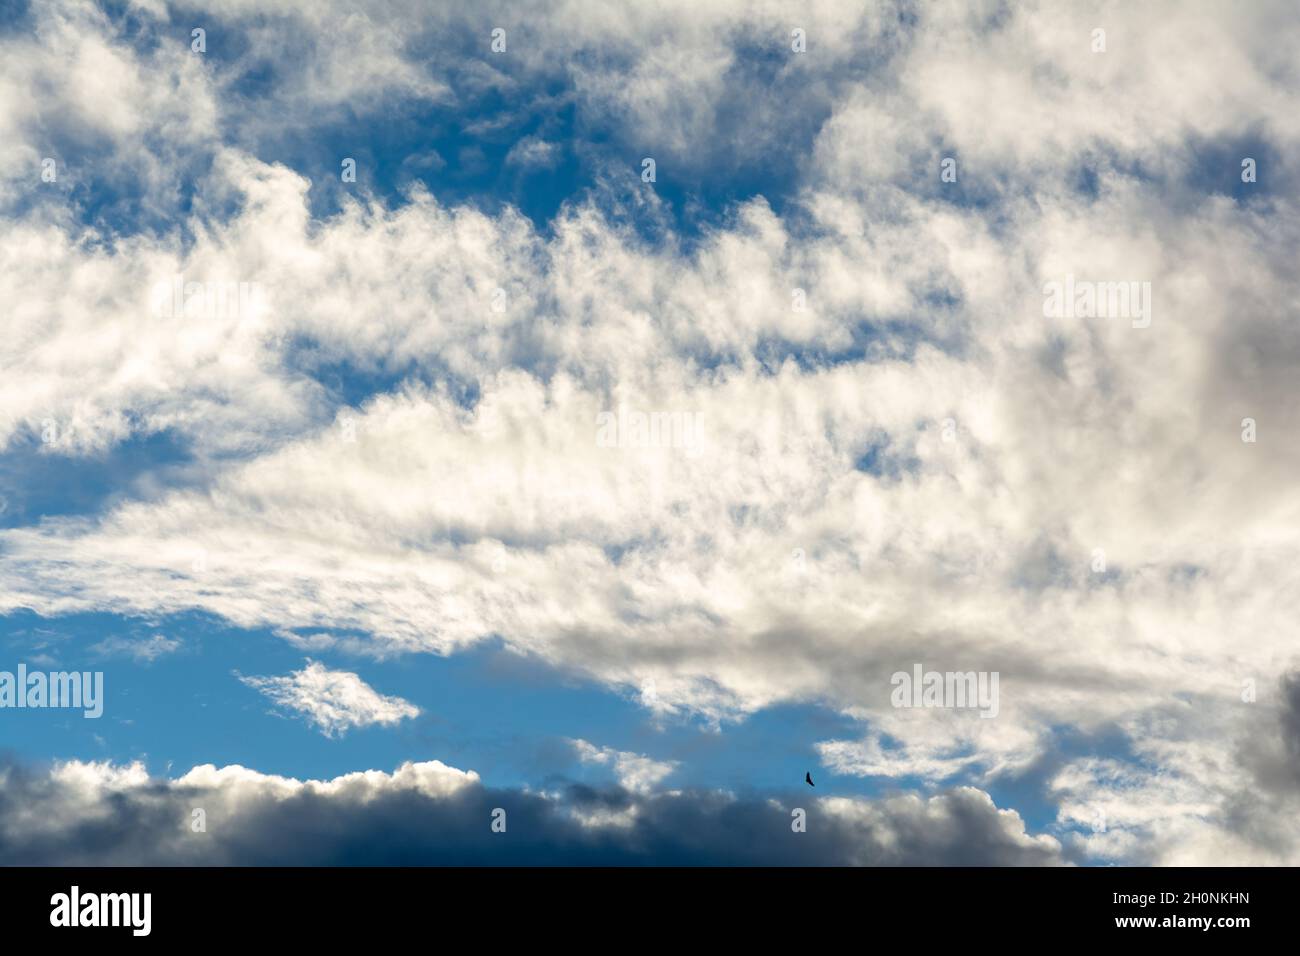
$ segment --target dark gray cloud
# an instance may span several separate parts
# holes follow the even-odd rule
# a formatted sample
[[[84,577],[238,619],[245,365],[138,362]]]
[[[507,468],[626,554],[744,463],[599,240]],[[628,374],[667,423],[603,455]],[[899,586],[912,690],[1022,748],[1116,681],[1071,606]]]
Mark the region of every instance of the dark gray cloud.
[[[1018,816],[999,811],[983,792],[966,787],[927,797],[904,795],[875,800],[818,799],[807,793],[786,800],[700,791],[638,795],[619,788],[599,789],[574,784],[547,794],[482,786],[477,779],[446,768],[431,772],[445,792],[413,784],[409,767],[392,775],[372,772],[317,785],[251,774],[227,778],[212,773],[203,785],[151,779],[106,765],[72,764],[46,772],[10,761],[0,769],[0,865],[1054,865],[1063,862],[1054,840],[1028,837]],[[792,807],[806,809],[806,832],[792,832]],[[193,809],[205,808],[206,832],[191,831]],[[492,832],[493,811],[505,810],[506,832]]]
[[[1288,755],[1292,760],[1297,779],[1300,779],[1300,671],[1289,675],[1283,680],[1281,685],[1283,704],[1281,715],[1282,738]]]

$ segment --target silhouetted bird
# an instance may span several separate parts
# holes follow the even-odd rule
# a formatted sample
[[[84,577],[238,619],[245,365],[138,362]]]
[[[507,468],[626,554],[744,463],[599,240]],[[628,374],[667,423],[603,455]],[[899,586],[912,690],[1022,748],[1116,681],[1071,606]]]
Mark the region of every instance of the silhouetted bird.
[[[805,778],[807,783],[811,786],[816,786],[811,779],[810,772],[807,772]]]

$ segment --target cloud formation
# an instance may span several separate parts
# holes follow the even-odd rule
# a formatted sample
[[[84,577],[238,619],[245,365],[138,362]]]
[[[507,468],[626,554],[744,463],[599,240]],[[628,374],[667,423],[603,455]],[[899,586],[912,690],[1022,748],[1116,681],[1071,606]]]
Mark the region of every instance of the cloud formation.
[[[985,792],[965,787],[926,798],[906,796],[873,802],[843,799],[804,801],[807,831],[794,833],[792,809],[779,801],[738,797],[717,792],[640,794],[618,788],[599,790],[578,786],[547,793],[487,788],[474,775],[434,761],[404,764],[393,772],[366,771],[317,782],[264,775],[242,767],[198,766],[176,780],[151,779],[139,764],[68,763],[42,773],[7,764],[0,771],[0,857],[7,866],[58,860],[65,865],[430,865],[434,864],[583,865],[1043,865],[1063,863],[1058,843],[1051,837],[1030,837],[1016,813],[998,809]],[[494,810],[505,810],[505,832],[493,832]]]
[[[400,3],[224,4],[207,26],[228,54],[195,58],[183,45],[139,42],[93,3],[34,4],[32,31],[0,37],[0,300],[12,305],[0,349],[0,447],[17,472],[35,456],[74,468],[164,435],[187,454],[185,466],[90,513],[19,521],[0,530],[0,610],[157,616],[198,611],[287,634],[346,632],[378,654],[454,653],[489,640],[634,696],[659,716],[697,716],[721,726],[777,704],[813,703],[855,718],[861,732],[816,742],[827,768],[892,784],[983,786],[1042,773],[1066,840],[1096,860],[1296,862],[1300,844],[1285,780],[1300,586],[1300,474],[1296,257],[1300,28],[1287,2],[1259,3],[1243,18],[1207,2],[1048,10],[965,3],[813,4],[796,25],[777,3],[507,5],[488,15]],[[342,193],[331,152],[328,179],[270,158],[303,124],[434,107],[467,116],[513,171],[585,162],[592,181],[542,224],[512,206],[454,202],[417,179],[390,196],[366,177]],[[329,734],[414,716],[414,706],[314,662],[292,676],[243,679]],[[999,717],[890,706],[890,674],[915,666],[1001,674]],[[1151,322],[1044,315],[1044,286],[1066,280],[1150,283]],[[615,767],[629,793],[610,805],[611,819],[683,806],[652,795],[663,767],[581,742],[588,758]],[[202,287],[245,282],[258,296],[161,313],[156,292],[179,278]],[[697,223],[672,198],[759,175],[771,177]],[[159,3],[141,7],[139,29],[157,40],[199,7]],[[601,439],[602,413],[700,426]],[[1048,766],[1061,731],[1123,744]],[[972,797],[917,797],[920,816],[964,814]],[[61,179],[32,192],[45,153],[57,153]],[[1243,158],[1262,163],[1257,189],[1243,192]],[[500,95],[518,107],[477,118],[478,105]],[[642,183],[638,162],[656,157],[659,182]],[[443,157],[423,151],[409,168],[442,169]],[[487,48],[499,23],[510,37],[503,55]],[[542,124],[572,107],[572,130]],[[806,53],[789,47],[794,26],[807,31]],[[22,484],[2,491],[22,516]],[[88,200],[90,174],[112,199]],[[41,107],[12,91],[44,89]],[[340,366],[363,387],[337,387]]]
[[[241,682],[259,691],[278,706],[302,714],[327,736],[336,736],[352,728],[373,725],[390,726],[419,715],[419,708],[399,697],[379,694],[355,673],[329,669],[320,663],[308,661],[307,667],[286,676],[270,677],[236,675]]]
[[[180,649],[182,642],[176,638],[170,638],[161,634],[154,634],[147,638],[136,640],[114,635],[106,638],[92,645],[91,650],[107,657],[119,656],[132,658],[139,662],[148,663],[175,652]]]
[[[662,781],[674,771],[676,762],[655,760],[644,755],[617,750],[609,747],[598,747],[585,740],[579,739],[573,741],[574,748],[582,763],[611,767],[621,787],[633,793],[645,794],[654,791]]]

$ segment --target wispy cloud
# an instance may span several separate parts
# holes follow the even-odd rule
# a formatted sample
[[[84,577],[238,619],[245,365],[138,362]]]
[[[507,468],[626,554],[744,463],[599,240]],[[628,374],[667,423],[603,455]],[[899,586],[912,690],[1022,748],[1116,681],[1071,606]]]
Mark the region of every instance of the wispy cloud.
[[[152,662],[163,656],[176,652],[183,644],[178,638],[171,638],[161,634],[154,634],[147,638],[127,638],[115,635],[91,645],[91,650],[108,657],[129,657],[144,663]]]
[[[305,668],[286,676],[268,677],[235,675],[245,684],[258,690],[279,706],[303,715],[327,736],[337,736],[352,728],[374,725],[390,726],[419,715],[421,709],[399,697],[379,694],[354,673],[329,669],[317,662],[309,662]]]

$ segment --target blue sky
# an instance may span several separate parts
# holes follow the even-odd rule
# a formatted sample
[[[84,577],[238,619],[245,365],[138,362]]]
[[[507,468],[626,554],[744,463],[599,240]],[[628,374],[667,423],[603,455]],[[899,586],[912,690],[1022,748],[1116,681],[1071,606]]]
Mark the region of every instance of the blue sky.
[[[15,861],[246,862],[255,837],[300,814],[303,841],[274,844],[282,862],[356,862],[349,833],[373,832],[397,806],[442,822],[504,800],[536,826],[501,862],[1151,863],[1296,861],[1294,570],[1296,375],[1296,27],[1279,1],[1232,19],[1209,3],[1037,10],[1005,4],[637,5],[287,2],[277,5],[62,1],[0,4],[0,292],[8,335],[0,350],[0,667],[104,672],[105,716],[55,709],[0,709],[9,802],[65,800],[90,820],[99,801],[210,801],[225,828],[207,844],[125,822],[86,846],[13,840]],[[947,698],[920,709],[898,704],[892,678],[914,668],[1000,678],[993,714]],[[159,314],[156,294],[177,276],[206,288],[240,282],[257,294],[237,307]],[[1045,310],[1046,284],[1066,281],[1100,293],[1067,321]],[[420,841],[421,860],[462,862],[481,847]],[[816,821],[804,845],[785,841],[791,809],[810,807]]]
[[[821,708],[786,705],[758,713],[738,724],[718,728],[697,720],[654,721],[631,699],[511,653],[495,642],[448,658],[424,655],[381,661],[324,653],[313,659],[359,673],[367,683],[418,705],[425,713],[397,728],[361,728],[332,740],[301,721],[276,715],[263,696],[235,679],[233,672],[279,674],[302,666],[304,655],[271,632],[234,630],[197,614],[154,622],[113,615],[73,615],[52,620],[20,612],[6,617],[6,644],[36,668],[35,659],[99,661],[112,705],[98,721],[45,709],[15,713],[13,749],[28,759],[142,760],[156,774],[201,763],[239,763],[296,777],[329,778],[366,765],[390,766],[435,755],[452,764],[472,765],[495,786],[523,786],[556,774],[599,782],[601,775],[581,767],[568,742],[600,728],[600,744],[681,762],[671,779],[675,785],[743,789],[788,789],[817,765],[811,741],[820,735],[849,731],[853,723]],[[122,660],[120,649],[93,649],[109,637],[144,645],[155,635],[169,635],[181,645],[151,661]],[[862,792],[868,788],[857,780],[817,773],[831,791]]]
[[[321,662],[357,672],[370,684],[418,705],[424,713],[398,728],[360,728],[337,738],[323,736],[301,721],[267,706],[266,699],[234,678],[237,670],[282,674],[303,664],[302,654],[272,633],[231,629],[206,616],[192,615],[152,622],[110,614],[71,615],[52,620],[21,612],[5,617],[6,644],[32,669],[59,670],[68,659],[103,672],[110,706],[100,720],[85,720],[77,712],[30,710],[10,712],[11,753],[26,761],[73,760],[140,763],[161,778],[203,763],[238,764],[301,779],[329,779],[365,766],[393,766],[435,755],[449,764],[474,766],[490,786],[509,788],[560,784],[615,785],[618,779],[607,767],[583,764],[571,743],[598,728],[601,745],[674,763],[666,782],[674,788],[722,789],[748,796],[780,795],[798,804],[807,771],[825,794],[869,796],[925,785],[914,777],[894,781],[840,774],[820,765],[813,741],[854,732],[855,722],[817,705],[779,705],[720,726],[696,719],[653,719],[632,699],[512,653],[495,643],[448,658],[426,656],[360,663],[354,656],[322,654]],[[990,792],[1014,799],[1030,826],[1049,827],[1056,812],[1040,802],[1041,780],[1006,779]],[[181,645],[151,660],[123,660],[128,644],[96,647],[116,637],[142,648],[164,634]],[[1076,753],[1108,752],[1094,741]]]

